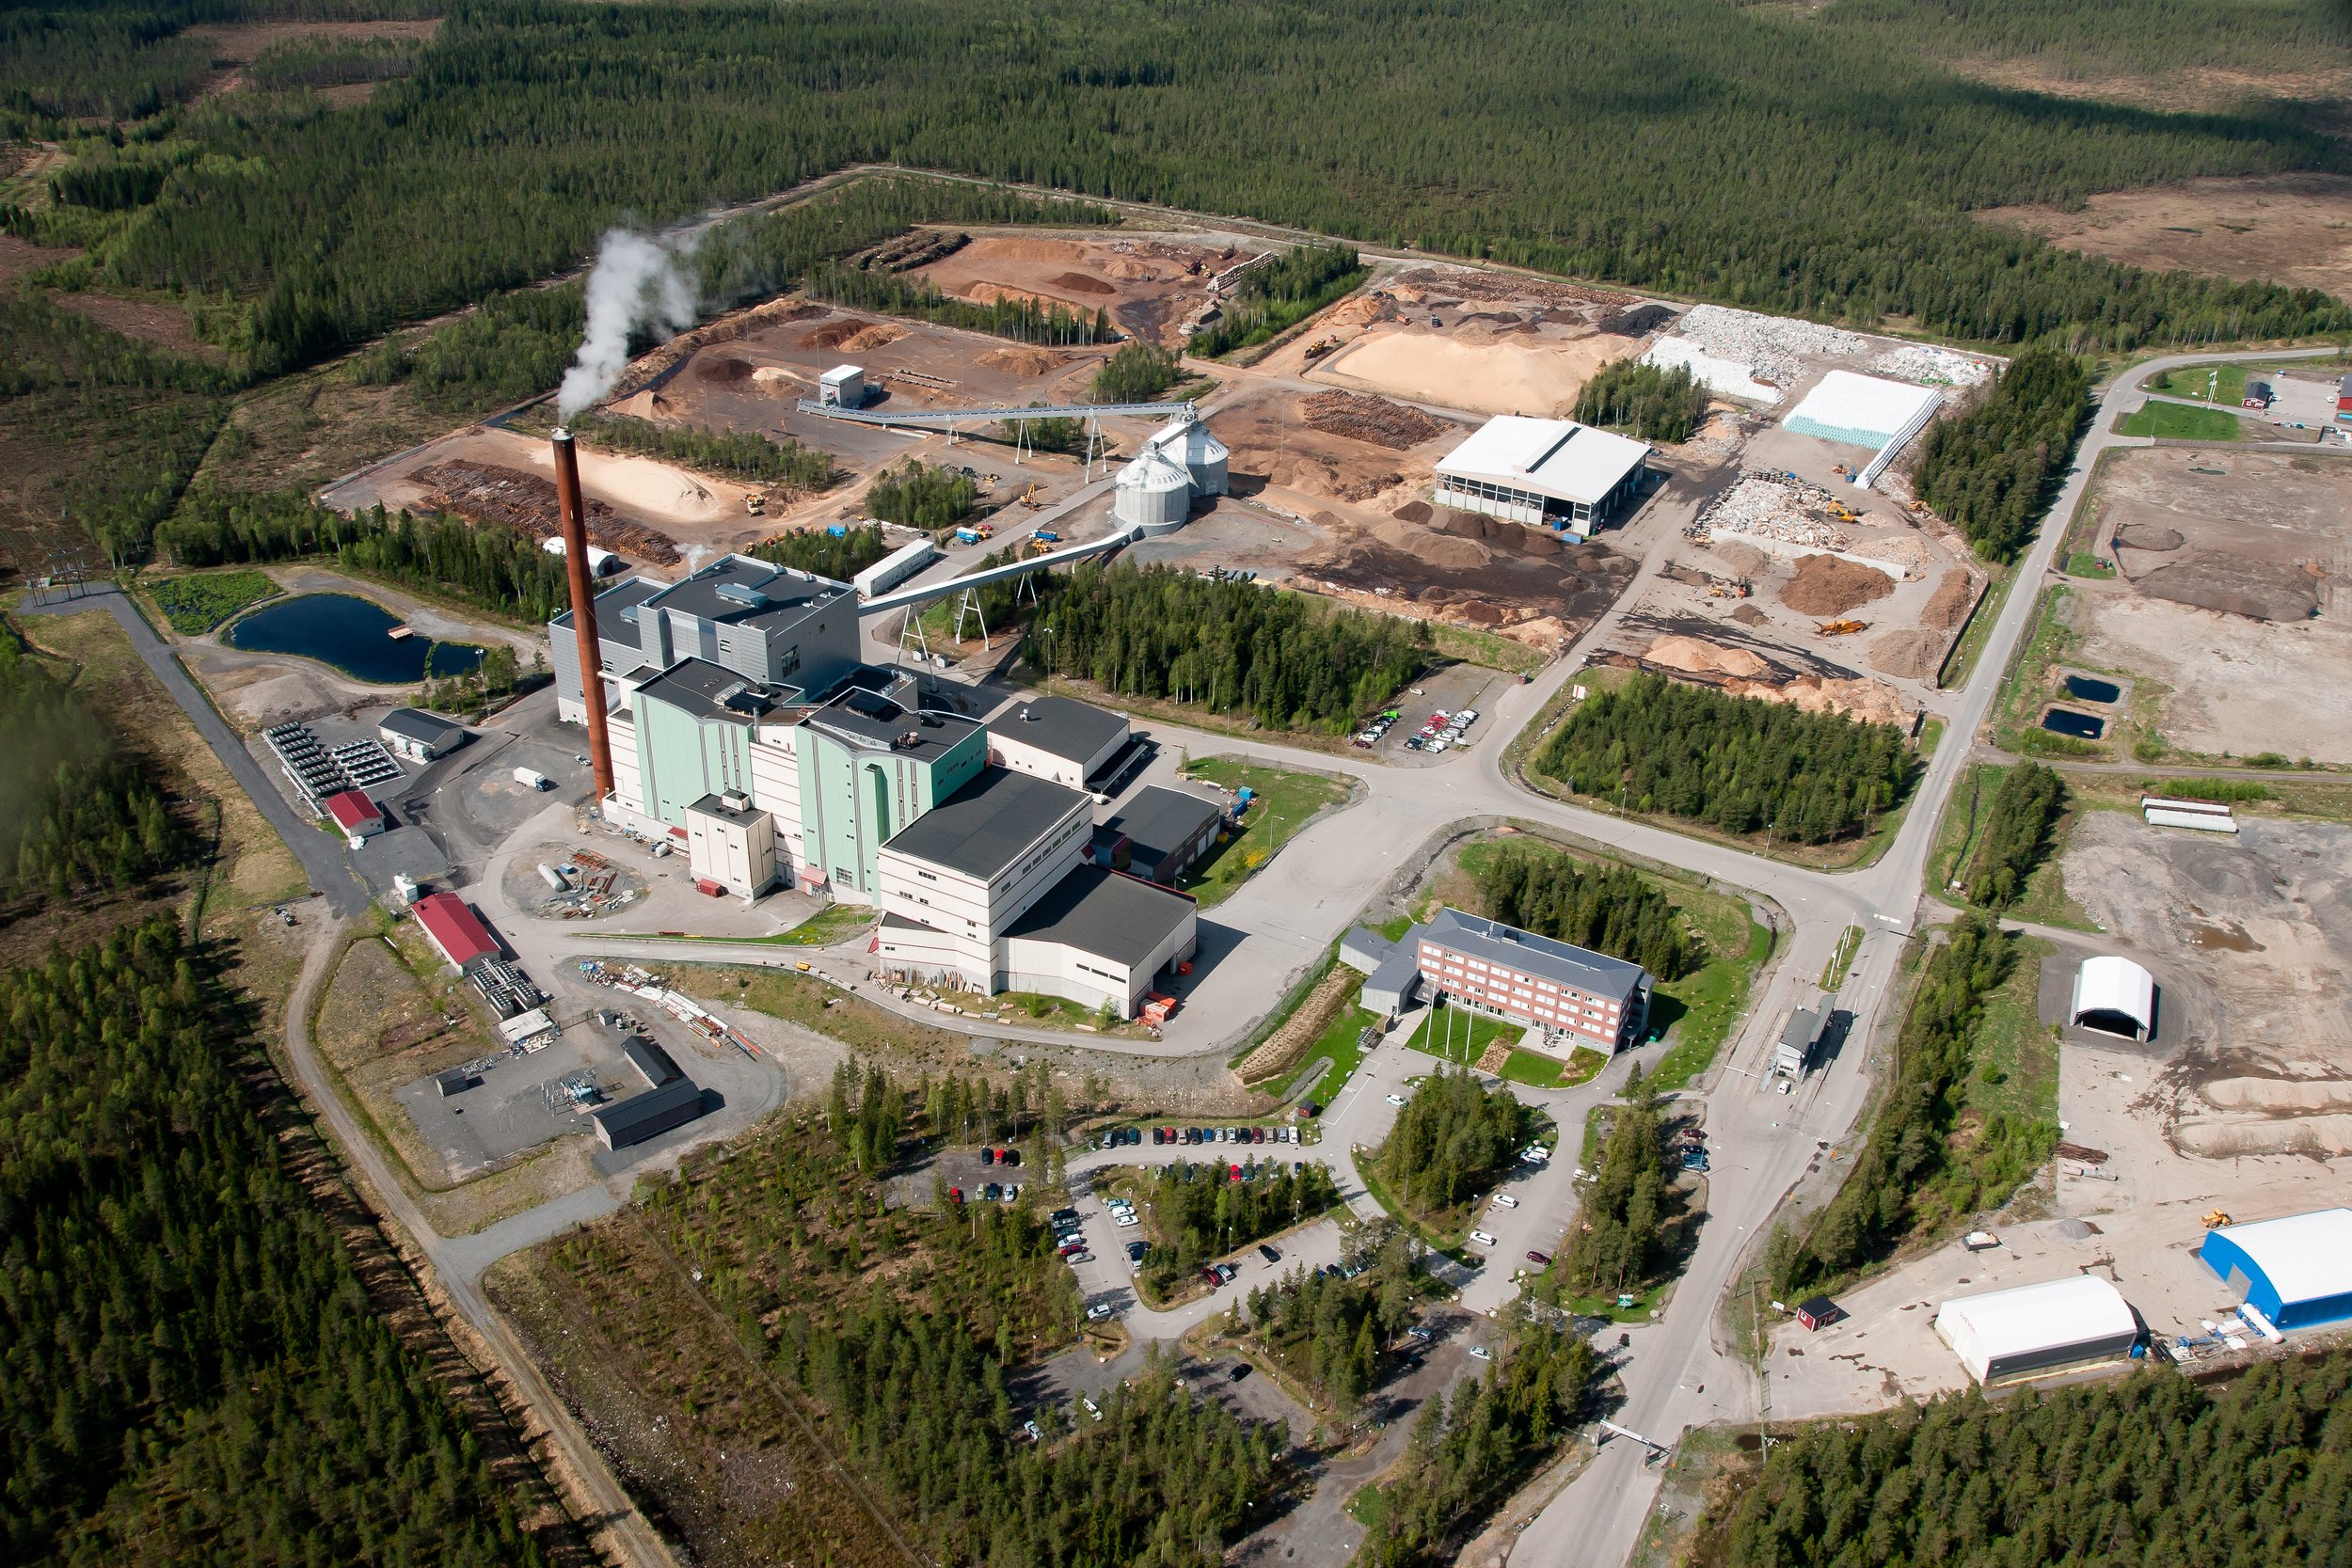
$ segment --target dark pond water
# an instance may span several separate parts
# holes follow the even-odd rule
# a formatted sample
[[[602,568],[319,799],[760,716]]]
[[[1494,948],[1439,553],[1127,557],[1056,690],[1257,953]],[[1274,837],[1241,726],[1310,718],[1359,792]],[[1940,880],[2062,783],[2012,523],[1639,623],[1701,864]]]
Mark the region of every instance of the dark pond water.
[[[2051,708],[2043,717],[2042,727],[2051,731],[2085,739],[2099,739],[2104,732],[2106,720],[2060,708]]]
[[[243,650],[292,655],[317,659],[370,684],[393,685],[418,682],[427,675],[444,676],[471,671],[481,662],[485,650],[470,644],[434,641],[421,636],[394,640],[387,633],[400,622],[379,606],[357,596],[342,594],[305,594],[278,602],[234,622],[226,635],[229,645]]]
[[[2070,674],[2065,679],[2065,686],[2069,693],[2080,700],[2093,703],[2113,704],[2120,696],[2120,687],[2115,683],[2082,675]]]

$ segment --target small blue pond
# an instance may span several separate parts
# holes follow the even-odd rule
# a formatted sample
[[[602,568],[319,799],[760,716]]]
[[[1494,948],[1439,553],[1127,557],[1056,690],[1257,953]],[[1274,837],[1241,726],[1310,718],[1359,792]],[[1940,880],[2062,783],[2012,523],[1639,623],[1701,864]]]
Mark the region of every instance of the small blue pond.
[[[2042,727],[2054,732],[2088,740],[2099,739],[2104,732],[2106,720],[2066,709],[2054,707],[2043,715]]]
[[[2101,704],[2111,704],[2117,701],[2121,693],[2119,685],[2111,682],[2079,674],[2071,674],[2065,677],[2065,686],[2068,692],[2078,700]]]
[[[369,684],[398,685],[469,672],[480,664],[485,650],[472,644],[436,641],[421,636],[394,640],[388,633],[401,623],[373,602],[347,594],[306,594],[279,601],[232,623],[226,635],[228,645],[243,650],[292,655],[320,660]]]

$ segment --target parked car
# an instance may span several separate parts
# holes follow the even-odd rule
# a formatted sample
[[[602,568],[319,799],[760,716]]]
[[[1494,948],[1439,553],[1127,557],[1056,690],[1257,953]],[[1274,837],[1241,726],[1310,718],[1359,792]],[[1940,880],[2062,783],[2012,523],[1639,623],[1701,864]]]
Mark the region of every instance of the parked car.
[[[1002,1195],[1003,1201],[1011,1202],[1017,1199],[1021,1191],[1019,1183],[1006,1183]]]
[[[1073,1267],[1092,1261],[1092,1255],[1088,1251],[1082,1250],[1077,1252],[1066,1255],[1066,1261]]]
[[[1235,1364],[1228,1374],[1229,1381],[1234,1383],[1242,1381],[1249,1376],[1252,1369],[1248,1362],[1243,1361]]]
[[[1152,1142],[1155,1147],[1164,1145],[1166,1141],[1163,1130],[1155,1126],[1152,1132]]]
[[[1406,1332],[1411,1337],[1424,1342],[1433,1342],[1435,1338],[1434,1332],[1426,1326],[1416,1324],[1409,1327]]]
[[[1482,1345],[1475,1345],[1470,1348],[1469,1353],[1472,1357],[1482,1360],[1492,1360],[1492,1351],[1486,1347]]]
[[[1116,1227],[1121,1228],[1136,1227],[1139,1223],[1139,1219],[1134,1212],[1130,1212],[1118,1215],[1115,1221]]]
[[[1516,1209],[1520,1201],[1515,1196],[1505,1192],[1498,1192],[1492,1196],[1495,1206],[1506,1209]]]
[[[1139,1264],[1149,1252],[1148,1243],[1138,1240],[1127,1243],[1125,1250],[1131,1263]]]
[[[1237,1271],[1233,1265],[1227,1263],[1220,1263],[1215,1266],[1222,1283],[1231,1283],[1237,1275]]]
[[[1016,1166],[1021,1163],[1019,1149],[1008,1147],[997,1150],[997,1164],[1008,1167]]]
[[[1268,1264],[1277,1264],[1280,1261],[1281,1256],[1278,1249],[1267,1243],[1261,1243],[1257,1249]]]
[[[1469,1240],[1471,1243],[1483,1246],[1492,1246],[1497,1244],[1497,1237],[1482,1229],[1472,1229],[1469,1235]]]
[[[1539,1267],[1548,1267],[1552,1259],[1549,1255],[1537,1250],[1530,1250],[1525,1254],[1529,1261],[1535,1264]]]
[[[995,1162],[995,1150],[990,1147],[984,1146],[979,1149],[980,1163],[985,1166],[993,1166]]]
[[[1072,1239],[1061,1243],[1057,1250],[1060,1256],[1067,1258],[1078,1252],[1087,1250],[1085,1243],[1081,1240]]]
[[[1403,1107],[1406,1102],[1406,1097],[1395,1093],[1391,1093],[1386,1098],[1388,1103],[1394,1107]]]
[[[1111,1317],[1115,1309],[1110,1303],[1096,1303],[1089,1307],[1086,1315],[1089,1322],[1100,1321]]]

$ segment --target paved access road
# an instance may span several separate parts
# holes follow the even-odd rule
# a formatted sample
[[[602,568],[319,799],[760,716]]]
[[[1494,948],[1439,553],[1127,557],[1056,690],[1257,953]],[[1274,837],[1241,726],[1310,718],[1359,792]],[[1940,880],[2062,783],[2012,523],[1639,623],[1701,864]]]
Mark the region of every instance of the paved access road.
[[[31,615],[69,616],[95,610],[111,614],[121,626],[140,658],[185,713],[208,745],[285,841],[335,916],[346,920],[368,908],[369,895],[350,868],[342,842],[301,818],[178,660],[176,655],[120,591],[109,586],[26,598],[20,611]]]

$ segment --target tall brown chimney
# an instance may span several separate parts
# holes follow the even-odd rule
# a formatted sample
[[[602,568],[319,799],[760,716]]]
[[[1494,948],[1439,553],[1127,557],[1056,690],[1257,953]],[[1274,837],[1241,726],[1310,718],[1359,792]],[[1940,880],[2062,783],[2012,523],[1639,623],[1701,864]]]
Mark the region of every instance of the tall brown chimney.
[[[601,675],[600,643],[595,614],[595,602],[575,443],[569,430],[558,427],[551,437],[567,578],[574,620],[596,799],[601,801],[614,795],[615,787]]]

